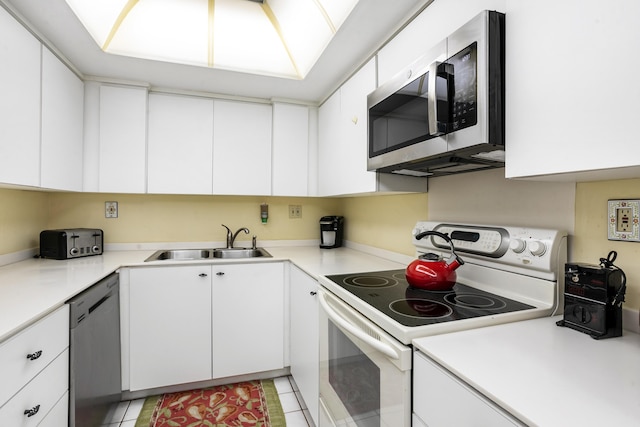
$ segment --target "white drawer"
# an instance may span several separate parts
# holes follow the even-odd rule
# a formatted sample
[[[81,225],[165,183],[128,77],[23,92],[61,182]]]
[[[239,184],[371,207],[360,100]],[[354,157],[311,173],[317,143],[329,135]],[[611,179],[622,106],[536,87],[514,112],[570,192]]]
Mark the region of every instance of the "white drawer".
[[[68,392],[65,392],[63,396],[57,402],[54,407],[46,416],[42,422],[38,427],[68,427],[69,421],[68,415],[69,409]]]
[[[67,393],[68,383],[68,373],[69,357],[68,350],[66,350],[58,357],[43,371],[38,375],[0,409],[0,425],[16,427],[35,427],[44,420],[46,415],[59,403],[61,397]],[[33,415],[29,416],[27,411],[31,411]]]
[[[0,407],[41,371],[65,349],[69,347],[69,312],[68,305],[64,306],[0,344],[0,378],[2,378],[2,387],[0,387]]]

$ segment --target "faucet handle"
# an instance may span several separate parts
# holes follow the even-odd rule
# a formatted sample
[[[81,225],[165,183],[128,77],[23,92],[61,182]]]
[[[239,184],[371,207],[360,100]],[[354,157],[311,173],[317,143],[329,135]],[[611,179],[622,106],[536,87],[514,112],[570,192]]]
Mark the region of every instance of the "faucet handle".
[[[257,249],[257,237],[258,236],[254,235],[252,237],[252,249]]]

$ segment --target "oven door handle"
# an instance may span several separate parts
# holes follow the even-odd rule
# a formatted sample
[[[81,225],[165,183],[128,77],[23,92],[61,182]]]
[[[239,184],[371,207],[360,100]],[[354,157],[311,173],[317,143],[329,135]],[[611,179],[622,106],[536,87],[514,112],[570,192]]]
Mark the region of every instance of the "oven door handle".
[[[319,296],[320,296],[319,300],[322,307],[329,318],[337,324],[378,351],[393,359],[399,359],[399,355],[394,350],[391,346],[381,342],[376,339],[349,322],[342,317],[331,308],[325,298],[324,294],[320,291]]]

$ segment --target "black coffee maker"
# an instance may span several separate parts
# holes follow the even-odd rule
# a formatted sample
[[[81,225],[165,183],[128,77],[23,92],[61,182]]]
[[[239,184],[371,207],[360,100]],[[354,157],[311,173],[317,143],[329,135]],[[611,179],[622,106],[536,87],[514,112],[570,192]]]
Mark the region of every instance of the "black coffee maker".
[[[622,335],[622,303],[624,299],[626,287],[626,277],[623,271],[617,267],[613,263],[617,255],[616,251],[611,251],[606,259],[600,257],[600,265],[596,265],[580,263],[565,263],[564,318],[557,322],[557,326],[565,326],[587,334],[596,339],[618,337]]]
[[[320,248],[336,248],[342,246],[344,223],[344,217],[340,216],[325,216],[320,219]]]

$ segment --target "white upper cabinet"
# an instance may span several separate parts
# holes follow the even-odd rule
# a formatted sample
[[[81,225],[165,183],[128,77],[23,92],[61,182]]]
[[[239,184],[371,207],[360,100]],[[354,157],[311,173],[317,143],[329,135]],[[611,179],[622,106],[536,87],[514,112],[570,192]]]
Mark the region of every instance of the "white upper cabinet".
[[[215,100],[214,104],[213,149],[213,194],[250,195],[271,195],[271,145],[272,123],[272,105],[222,100]]]
[[[102,192],[125,193],[144,193],[146,189],[146,155],[147,89],[136,87],[123,87],[104,85],[99,88],[99,168],[98,191]]]
[[[213,99],[153,93],[149,95],[148,154],[148,192],[170,194],[212,194],[213,122]]]
[[[273,157],[272,161],[273,167],[272,194],[276,196],[309,196],[309,110],[307,106],[282,103],[274,103],[273,108]]]
[[[40,67],[41,45],[31,34],[0,6],[0,69],[0,182],[5,183],[32,186],[40,186]]]
[[[534,177],[553,174],[552,179],[569,180],[615,179],[640,176],[640,145],[637,141],[638,119],[636,100],[640,97],[640,86],[636,84],[640,62],[637,51],[640,29],[636,21],[640,13],[640,1],[624,0],[605,4],[593,0],[577,2],[561,2],[546,0],[533,2],[520,0],[507,2],[506,19],[506,60],[507,80],[506,103],[506,174],[507,178]]]
[[[84,100],[84,83],[64,64],[47,49],[42,48],[42,77],[41,168],[41,186],[45,188],[78,191],[82,191],[83,181],[83,122]]]
[[[321,106],[319,111],[318,184],[318,192],[320,196],[330,196],[388,191],[427,191],[427,179],[418,178],[372,172],[367,171],[368,144],[367,137],[368,118],[367,95],[376,88],[376,70],[375,59],[372,59],[349,80]]]

